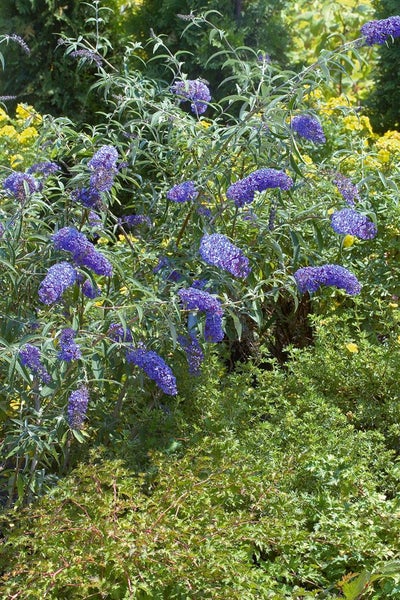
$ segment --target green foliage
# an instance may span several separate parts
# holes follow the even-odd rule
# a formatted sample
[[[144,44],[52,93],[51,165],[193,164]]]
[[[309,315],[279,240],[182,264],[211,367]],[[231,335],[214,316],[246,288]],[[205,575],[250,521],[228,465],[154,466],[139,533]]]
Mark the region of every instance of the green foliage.
[[[127,30],[144,44],[152,31],[158,36],[165,37],[165,41],[172,53],[180,52],[185,62],[185,71],[191,80],[199,76],[209,81],[214,91],[214,98],[219,99],[234,91],[233,82],[228,83],[227,78],[236,72],[233,63],[225,58],[223,37],[227,38],[232,48],[236,48],[243,61],[248,57],[248,47],[271,56],[272,60],[285,65],[285,51],[289,41],[289,33],[282,23],[282,10],[287,4],[286,0],[249,0],[245,2],[228,0],[205,0],[200,3],[194,0],[146,0],[127,20]],[[203,12],[213,24],[214,28],[201,27],[198,18]],[[188,27],[191,21],[198,25]]]
[[[87,2],[68,0],[61,2],[57,0],[32,0],[27,2],[12,0],[2,0],[0,8],[0,34],[17,34],[23,38],[31,51],[28,56],[16,42],[9,41],[2,49],[7,69],[0,71],[0,84],[3,95],[17,96],[17,100],[33,104],[39,112],[69,116],[78,122],[92,122],[97,111],[104,108],[100,100],[89,95],[89,89],[95,80],[95,71],[90,61],[81,61],[81,69],[77,70],[74,64],[78,60],[64,55],[63,48],[58,44],[62,36],[78,38],[83,35],[93,44],[93,48],[105,54],[112,52],[114,47],[124,41],[118,37],[119,29],[118,0],[105,0],[101,2]],[[92,25],[97,14],[98,31]]]
[[[94,447],[88,464],[82,464],[43,500],[28,509],[8,512],[1,521],[4,538],[1,559],[3,596],[20,593],[27,598],[101,598],[235,598],[239,599],[340,598],[395,598],[399,591],[399,570],[394,558],[399,554],[398,527],[393,515],[399,510],[398,465],[380,433],[356,430],[351,421],[332,401],[332,396],[303,383],[308,367],[304,362],[285,373],[271,363],[268,371],[249,365],[226,377],[214,361],[209,366],[208,376],[186,392],[168,414],[157,408],[138,418],[128,439],[117,435],[111,448]],[[150,429],[154,432],[157,421],[159,430],[175,434],[165,437],[164,449],[149,444],[147,471],[137,472],[137,452],[142,453],[142,440]],[[344,378],[349,376],[354,366],[349,362]],[[355,579],[362,570],[362,581]]]

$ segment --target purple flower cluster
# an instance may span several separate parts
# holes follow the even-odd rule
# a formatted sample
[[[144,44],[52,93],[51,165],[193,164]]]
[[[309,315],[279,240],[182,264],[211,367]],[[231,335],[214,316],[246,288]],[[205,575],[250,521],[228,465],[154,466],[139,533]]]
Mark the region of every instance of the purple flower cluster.
[[[178,81],[171,88],[172,92],[184,98],[183,99],[191,102],[191,109],[194,114],[203,114],[207,109],[207,105],[211,100],[211,95],[208,87],[204,82],[199,79],[194,80]]]
[[[90,280],[91,279],[86,279],[82,285],[81,289],[84,296],[90,299],[93,299],[101,295],[101,291],[100,290],[97,286],[95,287]]]
[[[16,34],[6,35],[6,39],[12,41],[16,42],[24,51],[27,55],[30,55],[31,51],[29,47],[25,41],[22,37]]]
[[[369,46],[376,44],[382,45],[391,37],[395,38],[400,36],[400,15],[392,16],[385,19],[379,20],[373,20],[363,25],[360,30],[365,39],[365,44]]]
[[[355,295],[359,294],[361,290],[361,286],[356,277],[345,268],[339,265],[331,264],[327,264],[319,267],[304,267],[297,270],[294,275],[298,288],[301,293],[310,292],[315,292],[321,285],[332,286],[343,289],[350,295]]]
[[[193,181],[186,181],[172,187],[167,193],[167,198],[172,201],[179,203],[181,203],[195,200],[198,195],[198,192]]]
[[[189,310],[198,310],[206,313],[205,330],[205,340],[213,342],[218,342],[222,341],[224,334],[222,327],[222,322],[223,310],[219,300],[207,292],[198,288],[190,287],[190,288],[178,290],[178,294],[185,308]]]
[[[200,375],[201,371],[201,366],[204,359],[204,354],[200,345],[195,335],[185,336],[179,335],[178,340],[185,352],[189,366],[189,373],[196,376]]]
[[[71,57],[79,59],[83,58],[95,63],[98,67],[102,66],[103,62],[102,57],[96,52],[86,49],[80,49],[78,50],[72,51],[70,54]]]
[[[133,338],[131,330],[127,327],[124,329],[123,325],[116,323],[110,325],[108,332],[108,336],[113,340],[117,342],[126,342],[133,343]]]
[[[70,394],[68,402],[68,406],[67,410],[68,416],[68,422],[71,428],[78,430],[82,428],[86,415],[89,399],[89,394],[88,390],[86,386],[82,385],[82,386]]]
[[[365,240],[374,238],[377,233],[377,226],[369,219],[366,216],[351,208],[345,208],[333,213],[331,217],[331,225],[334,231],[339,234],[349,234]]]
[[[86,267],[90,269],[95,273],[99,275],[112,276],[112,265],[101,253],[97,251],[92,243],[88,240],[84,234],[72,227],[64,227],[52,236],[55,248],[70,252],[74,260],[78,265]]]
[[[245,204],[250,203],[254,200],[255,192],[261,192],[270,188],[279,188],[283,190],[289,190],[293,185],[293,180],[282,171],[270,168],[264,168],[255,171],[246,177],[229,186],[226,193],[228,199],[234,200],[236,206],[241,207]]]
[[[121,225],[124,225],[128,227],[135,227],[140,225],[145,224],[150,227],[152,226],[152,222],[150,218],[146,215],[140,214],[134,214],[130,215],[126,215],[121,217],[119,221]]]
[[[224,234],[206,234],[202,237],[199,251],[202,258],[207,263],[223,269],[235,276],[241,278],[246,278],[249,274],[251,270],[248,259],[239,248],[229,241],[229,240]]]
[[[333,183],[336,185],[338,190],[342,196],[350,206],[354,206],[356,200],[360,199],[358,187],[350,181],[350,179],[338,172],[333,179]]]
[[[97,209],[101,207],[101,199],[100,192],[96,188],[90,187],[85,187],[73,191],[71,194],[72,199],[76,202],[80,202],[84,207],[91,209]]]
[[[4,180],[3,185],[4,189],[14,196],[18,200],[22,202],[26,200],[28,196],[37,191],[40,187],[39,183],[31,174],[27,173],[17,172],[13,172]]]
[[[66,289],[73,285],[77,279],[77,274],[71,263],[65,262],[58,263],[49,268],[47,274],[41,283],[38,291],[39,299],[45,304],[49,305],[58,301]]]
[[[89,168],[92,170],[92,174],[90,178],[90,189],[99,192],[109,191],[113,185],[115,176],[118,170],[117,166],[118,152],[113,146],[108,145],[104,145],[97,151],[88,163]]]
[[[45,368],[42,364],[40,358],[40,350],[35,346],[31,344],[27,343],[24,347],[20,349],[19,353],[19,357],[22,365],[25,366],[44,383],[48,385],[51,381],[51,377]]]
[[[74,339],[76,335],[76,331],[70,328],[66,328],[61,331],[60,338],[60,346],[61,350],[58,354],[58,359],[63,360],[67,362],[71,362],[73,360],[77,360],[82,357],[79,345],[77,345]]]
[[[319,121],[316,117],[305,114],[301,114],[303,115],[298,115],[292,118],[291,123],[291,128],[300,136],[317,144],[323,144],[327,141],[321,125]]]
[[[136,348],[133,348],[127,352],[126,357],[127,361],[136,365],[144,371],[158,386],[166,395],[176,395],[178,392],[176,384],[176,380],[170,367],[165,362],[156,352],[147,350],[143,345]]]
[[[38,163],[36,163],[27,169],[27,174],[35,173],[40,173],[43,177],[47,177],[56,172],[60,171],[60,167],[56,163],[49,161],[45,161]]]

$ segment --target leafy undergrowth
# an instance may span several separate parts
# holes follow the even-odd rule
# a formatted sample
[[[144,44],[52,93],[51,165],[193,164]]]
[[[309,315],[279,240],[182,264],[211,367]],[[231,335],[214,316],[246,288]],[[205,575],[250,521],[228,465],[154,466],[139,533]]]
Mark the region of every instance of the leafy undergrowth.
[[[211,357],[205,376],[195,384],[188,379],[185,400],[149,410],[137,421],[127,412],[120,432],[115,431],[108,443],[92,449],[89,463],[79,465],[51,494],[29,507],[3,515],[2,595],[8,598],[166,598],[270,599],[297,598],[398,598],[400,593],[399,564],[399,467],[395,450],[386,443],[384,417],[382,430],[365,426],[357,415],[376,383],[370,376],[368,357],[373,352],[378,375],[388,358],[366,339],[356,339],[358,352],[342,360],[334,345],[347,339],[343,330],[324,344],[300,352],[283,371],[272,364],[266,369],[248,365],[226,376]],[[344,380],[357,374],[359,386],[348,401],[354,403],[352,412],[342,405]],[[380,392],[383,396],[393,382],[380,376]],[[328,367],[337,358],[336,382]]]

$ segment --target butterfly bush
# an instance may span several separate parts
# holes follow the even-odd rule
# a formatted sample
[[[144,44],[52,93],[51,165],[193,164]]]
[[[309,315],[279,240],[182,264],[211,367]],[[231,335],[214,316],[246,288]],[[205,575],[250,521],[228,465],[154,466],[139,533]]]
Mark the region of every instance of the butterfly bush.
[[[249,274],[251,270],[248,259],[241,250],[232,243],[225,235],[216,233],[211,235],[206,234],[202,237],[199,252],[202,259],[209,264],[216,266],[225,270],[237,277],[242,278],[246,278]]]
[[[51,382],[51,377],[43,365],[41,361],[41,354],[39,349],[35,346],[31,344],[27,343],[24,347],[20,349],[19,354],[20,361],[22,365],[27,367],[32,373],[40,379],[43,383],[48,384]]]
[[[27,173],[17,172],[13,172],[4,180],[3,185],[4,189],[12,195],[21,202],[25,201],[31,194],[39,190],[39,183],[31,174]]]
[[[396,38],[400,36],[400,15],[396,15],[380,20],[373,20],[364,24],[361,28],[361,33],[365,39],[365,45],[371,46],[375,44],[382,45],[391,37]]]
[[[66,251],[71,253],[73,259],[77,265],[89,268],[98,275],[111,276],[113,271],[112,266],[108,259],[102,255],[86,237],[86,236],[73,227],[64,227],[51,237],[55,248]]]
[[[81,351],[79,345],[75,342],[74,338],[76,337],[76,331],[70,328],[66,328],[61,331],[59,341],[61,349],[58,354],[58,359],[64,361],[69,362],[80,359],[82,356]]]
[[[46,276],[40,284],[38,292],[39,299],[45,304],[49,305],[59,301],[65,291],[75,283],[77,279],[77,273],[74,267],[70,263],[63,261],[65,262],[58,263],[49,268]]]
[[[209,88],[203,81],[198,79],[194,80],[178,81],[171,87],[171,91],[175,94],[183,98],[182,102],[186,100],[191,102],[191,110],[196,114],[203,114],[207,109],[207,103],[211,102],[211,96]]]
[[[360,239],[366,240],[374,238],[377,233],[377,227],[368,217],[351,208],[344,208],[344,209],[334,212],[331,217],[331,226],[336,233],[352,235]]]
[[[195,185],[194,181],[186,181],[172,187],[167,193],[167,198],[172,201],[179,203],[182,203],[192,201],[196,199],[198,195],[198,192]]]
[[[300,268],[294,273],[294,277],[299,290],[301,293],[317,291],[321,285],[328,286],[333,286],[344,290],[350,295],[356,295],[360,293],[361,289],[361,285],[355,275],[342,266],[334,264],[327,264],[322,266],[312,267],[314,266]]]
[[[90,391],[96,423],[104,410],[112,410],[114,416],[137,396],[138,368],[167,396],[178,395],[175,365],[183,366],[193,375],[204,375],[205,348],[230,360],[231,340],[248,348],[268,338],[282,315],[282,306],[298,305],[298,295],[317,292],[322,287],[338,288],[353,298],[361,293],[361,284],[352,272],[338,263],[345,243],[333,233],[370,240],[378,234],[375,223],[355,209],[361,193],[351,179],[358,180],[356,151],[351,166],[335,134],[335,113],[328,117],[309,102],[309,90],[319,83],[320,63],[292,77],[256,60],[250,63],[238,63],[237,94],[211,106],[211,91],[203,79],[184,79],[179,63],[170,62],[172,85],[152,81],[141,73],[121,74],[107,73],[108,63],[103,61],[100,78],[110,110],[103,123],[76,132],[61,120],[50,121],[25,172],[4,170],[0,228],[8,228],[1,245],[2,267],[19,299],[11,298],[2,312],[18,323],[14,350],[25,369],[17,368],[11,393],[24,395],[26,407],[36,383],[53,383],[44,404],[50,415],[63,412],[68,397],[67,420],[75,440],[86,419]],[[367,23],[362,30],[364,44],[382,43],[398,35],[398,16],[383,21]],[[363,190],[372,189],[363,199],[363,209],[372,215],[377,201],[375,175],[364,160]],[[42,363],[39,347],[21,342],[40,334],[42,347],[49,348],[49,364],[54,364],[53,380]],[[343,255],[361,272],[368,246],[362,243]],[[324,218],[332,201],[332,182],[348,206]],[[342,55],[333,52],[326,73]],[[83,148],[95,149],[78,162]],[[13,134],[8,120],[3,135]],[[191,112],[178,109],[189,102]],[[10,348],[1,353],[10,361]],[[168,361],[155,351],[162,348]],[[197,118],[208,110],[208,119]],[[176,207],[187,202],[187,211]],[[295,116],[287,123],[289,109]],[[2,367],[5,382],[9,372]],[[266,192],[259,203],[256,195]]]
[[[71,429],[80,430],[82,427],[86,418],[86,414],[89,401],[89,393],[88,388],[84,385],[83,385],[71,393],[68,400],[67,415],[69,425]]]
[[[171,369],[161,357],[156,352],[149,350],[143,345],[130,349],[126,354],[127,362],[138,366],[152,379],[165,394],[170,395],[176,395],[178,392],[176,383],[176,379]]]
[[[246,177],[229,186],[226,193],[227,198],[233,200],[237,207],[242,207],[246,204],[253,202],[256,192],[261,192],[271,188],[278,188],[287,191],[293,186],[293,182],[292,178],[281,171],[271,168],[264,168],[255,171]]]
[[[306,114],[301,114],[303,115],[298,115],[292,118],[290,125],[293,130],[301,137],[313,142],[316,144],[323,144],[327,141],[321,124],[317,118],[313,116]]]

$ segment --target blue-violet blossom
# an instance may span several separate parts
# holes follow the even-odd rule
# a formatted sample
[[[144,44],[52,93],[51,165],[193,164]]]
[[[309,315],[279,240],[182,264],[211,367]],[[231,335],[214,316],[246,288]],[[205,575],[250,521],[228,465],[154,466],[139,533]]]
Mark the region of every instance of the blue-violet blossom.
[[[331,264],[315,267],[311,266],[307,267],[303,267],[297,270],[294,275],[298,288],[301,293],[310,292],[315,292],[321,285],[332,286],[343,289],[350,295],[355,295],[359,294],[361,290],[361,286],[355,275],[350,272],[345,268],[339,265]]]
[[[246,278],[249,274],[251,270],[248,259],[239,248],[232,243],[224,234],[206,234],[202,237],[199,251],[202,258],[207,263],[223,269],[235,276],[241,278]]]
[[[392,16],[385,19],[379,20],[373,20],[366,23],[361,27],[361,33],[365,39],[365,44],[369,46],[376,44],[382,45],[391,37],[396,38],[400,36],[400,15]]]
[[[82,356],[79,345],[75,341],[76,331],[71,328],[66,328],[61,331],[59,340],[61,349],[58,355],[58,359],[63,361],[69,362],[80,359]]]
[[[70,252],[74,260],[78,265],[86,267],[90,269],[98,275],[112,276],[112,264],[101,253],[97,251],[92,243],[88,240],[84,234],[72,227],[64,227],[52,236],[55,248]]]
[[[299,136],[311,141],[317,144],[322,144],[326,142],[326,138],[321,125],[319,121],[316,117],[306,114],[301,114],[303,115],[298,115],[292,118],[290,126]]]
[[[166,395],[176,395],[178,392],[176,384],[176,380],[171,369],[157,353],[146,349],[145,346],[142,345],[136,348],[133,348],[126,353],[126,358],[128,362],[136,365],[144,371],[158,386]]]
[[[191,109],[194,114],[203,114],[207,109],[207,105],[211,100],[211,95],[208,86],[202,81],[198,79],[194,80],[178,81],[171,87],[171,91],[176,94],[191,102]]]
[[[67,410],[68,416],[68,422],[71,428],[77,430],[81,429],[83,425],[86,415],[89,399],[89,394],[88,390],[86,386],[82,385],[82,386],[70,394],[68,402],[68,406]]]
[[[19,172],[13,172],[4,180],[3,185],[4,189],[10,193],[18,200],[22,202],[30,195],[39,189],[40,187],[39,183],[31,174]]]
[[[49,374],[41,362],[40,357],[40,350],[35,346],[31,344],[27,343],[24,347],[20,349],[19,353],[19,357],[22,365],[26,366],[31,372],[39,378],[42,382],[47,384],[51,382],[51,378]]]
[[[233,200],[237,207],[241,207],[253,201],[256,192],[261,192],[270,188],[279,188],[286,191],[290,189],[293,185],[293,180],[282,171],[271,168],[262,168],[251,173],[251,174],[229,186],[226,193],[228,199]]]
[[[167,198],[172,201],[179,203],[181,203],[195,200],[198,194],[194,181],[186,181],[172,187],[167,193]]]
[[[352,235],[360,239],[364,239],[365,240],[374,238],[377,233],[377,227],[368,217],[351,208],[345,208],[335,212],[331,216],[331,225],[334,231],[339,234],[345,234]]]
[[[51,304],[57,302],[61,297],[65,290],[74,284],[77,278],[77,273],[73,266],[65,260],[64,262],[58,263],[49,268],[45,277],[41,283],[38,291],[39,299],[45,304]]]

